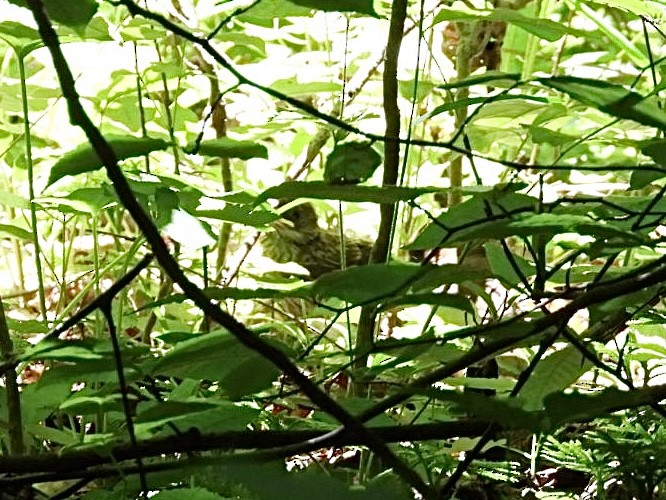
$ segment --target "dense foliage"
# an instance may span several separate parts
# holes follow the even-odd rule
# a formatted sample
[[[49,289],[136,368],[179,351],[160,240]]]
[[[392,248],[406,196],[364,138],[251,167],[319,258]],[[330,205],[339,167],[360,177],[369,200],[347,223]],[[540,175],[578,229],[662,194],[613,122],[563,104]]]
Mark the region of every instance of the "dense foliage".
[[[661,0],[488,0],[482,1],[332,0],[182,1],[8,0],[0,3],[0,230],[3,253],[0,326],[3,385],[0,389],[0,498],[137,498],[333,498],[661,498],[666,488],[666,436],[663,425],[666,256],[664,252],[666,114],[663,109],[665,6]]]

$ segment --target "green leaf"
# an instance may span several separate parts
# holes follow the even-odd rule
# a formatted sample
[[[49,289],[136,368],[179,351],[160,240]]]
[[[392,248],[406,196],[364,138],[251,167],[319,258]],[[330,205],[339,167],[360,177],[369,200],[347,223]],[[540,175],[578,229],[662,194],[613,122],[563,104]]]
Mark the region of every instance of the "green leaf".
[[[470,21],[484,20],[510,23],[538,37],[546,40],[552,42],[556,41],[566,35],[580,36],[581,32],[568,27],[563,24],[546,19],[537,19],[525,16],[514,10],[503,8],[496,8],[492,10],[470,10],[464,7],[460,6],[456,8],[442,7],[432,23],[435,24],[445,21]]]
[[[98,4],[95,0],[44,0],[47,13],[51,20],[69,27],[81,33],[85,27],[97,12]],[[12,4],[28,8],[26,0],[8,0]]]
[[[650,17],[657,16],[661,12],[662,6],[655,2],[647,2],[644,0],[594,0],[594,3],[599,4],[606,5],[610,7],[633,13],[637,16],[645,16]]]
[[[659,171],[644,169],[638,166],[632,171],[630,178],[630,188],[635,190],[636,189],[641,189],[658,180],[666,176],[666,171],[661,172]]]
[[[666,386],[660,385],[652,387],[645,387],[629,391],[623,391],[613,387],[605,389],[595,394],[589,394],[573,393],[569,394],[557,393],[547,396],[544,401],[545,413],[550,424],[550,429],[554,429],[567,422],[585,420],[585,421],[623,409],[658,403],[666,397]]]
[[[326,160],[324,171],[324,179],[329,182],[336,184],[355,184],[366,181],[374,172],[381,163],[381,157],[369,143],[349,142],[348,143],[338,144],[328,156]]]
[[[472,75],[465,78],[444,84],[438,85],[437,88],[445,90],[449,90],[464,87],[469,87],[475,85],[479,85],[492,82],[493,86],[500,87],[512,84],[519,81],[521,76],[519,73],[506,73],[498,71],[488,71],[478,75]]]
[[[156,363],[152,371],[153,375],[163,374],[176,377],[210,380],[219,382],[220,387],[233,399],[269,388],[278,375],[278,371],[273,364],[255,352],[244,346],[229,333],[221,330],[200,335],[193,339],[180,342]]]
[[[409,300],[393,296],[400,290],[401,295],[417,291],[431,290],[445,284],[459,283],[481,279],[488,277],[481,271],[469,270],[457,265],[429,266],[421,266],[414,264],[373,264],[355,267],[340,271],[334,271],[323,276],[315,282],[312,289],[316,297],[336,297],[354,304],[363,303],[385,298],[392,300]],[[459,306],[465,307],[462,303],[451,298]]]
[[[507,429],[520,429],[539,430],[540,424],[541,412],[534,412],[526,411],[522,406],[522,401],[517,398],[488,397],[481,394],[470,392],[461,393],[456,391],[431,389],[423,392],[436,399],[453,403],[458,410],[483,420],[495,423]]]
[[[114,411],[123,412],[123,405],[120,393],[104,396],[87,396],[89,397],[79,396],[73,397],[66,400],[60,405],[59,410],[74,415],[97,415],[104,412]]]
[[[560,77],[542,78],[535,79],[547,87],[561,91],[584,104],[595,108],[614,117],[632,120],[643,125],[655,127],[661,130],[666,130],[666,112],[660,108],[658,99],[653,96],[647,97],[625,87],[601,80],[586,79],[574,77],[564,76]]]
[[[255,205],[270,199],[291,200],[299,198],[328,199],[355,202],[392,203],[414,199],[423,194],[446,191],[441,187],[433,187],[412,188],[389,186],[382,187],[353,185],[334,185],[324,181],[303,182],[289,181],[267,189],[256,198]]]
[[[520,392],[520,396],[525,402],[525,410],[541,410],[545,399],[548,395],[565,390],[580,378],[592,365],[590,361],[584,359],[580,351],[571,344],[547,356],[540,361]]]
[[[521,276],[519,276],[501,246],[495,243],[486,243],[484,246],[485,254],[493,275],[512,287],[522,283]],[[536,268],[533,263],[519,256],[512,253],[513,263],[517,266],[523,277],[529,278],[535,274]]]
[[[51,360],[75,362],[86,361],[96,361],[106,359],[109,355],[109,351],[105,348],[99,349],[104,344],[108,344],[108,341],[103,343],[91,339],[79,340],[70,340],[46,339],[25,350],[21,356],[21,361],[28,361]]]
[[[418,124],[442,113],[462,108],[467,108],[472,105],[479,104],[489,106],[501,101],[511,101],[515,100],[524,101],[533,101],[543,103],[549,103],[548,99],[542,97],[519,94],[507,94],[491,97],[474,97],[448,102],[438,106],[431,111],[419,117],[415,123]]]
[[[323,92],[334,93],[338,93],[342,91],[342,86],[338,83],[329,81],[323,82],[301,82],[295,77],[277,80],[270,85],[272,89],[288,96],[297,98],[301,97],[305,98],[310,97],[314,94]]]
[[[0,224],[0,236],[12,237],[15,238],[29,241],[32,240],[32,233],[24,228],[19,227],[15,225],[7,224]]]
[[[37,30],[14,21],[4,21],[0,23],[0,39],[4,40],[16,50],[19,50],[26,45],[35,42],[41,42],[41,38]]]
[[[374,0],[287,0],[290,2],[297,5],[319,10],[330,12],[354,12],[358,14],[363,14],[374,17],[379,17],[373,6]]]
[[[174,424],[181,429],[196,429],[202,433],[210,432],[239,431],[246,429],[248,424],[258,417],[260,410],[246,406],[242,406],[226,401],[215,401],[211,399],[193,398],[171,400],[157,403],[153,402],[139,404],[137,408],[137,415],[136,419],[138,430],[142,432],[156,430],[170,423]]]
[[[413,242],[404,247],[409,250],[417,250],[433,248],[439,246],[454,246],[460,242],[468,241],[475,238],[480,234],[483,239],[493,238],[497,228],[502,220],[485,222],[488,218],[486,210],[490,209],[491,213],[504,214],[523,211],[532,211],[536,208],[537,200],[525,195],[511,192],[499,187],[486,193],[479,194],[457,206],[450,208],[437,218],[437,222],[429,225],[419,234]],[[483,225],[483,229],[478,228]],[[489,234],[488,229],[492,230]]]
[[[579,139],[579,137],[566,134],[543,127],[535,126],[530,126],[528,127],[531,139],[534,144],[549,144],[555,146],[561,146]]]
[[[66,153],[54,164],[50,172],[47,187],[66,176],[72,176],[87,172],[98,170],[103,166],[97,154],[90,143],[86,142]],[[105,138],[113,150],[119,161],[133,157],[146,155],[154,151],[166,149],[170,144],[162,139],[144,138],[138,138],[130,136],[108,135]]]
[[[265,210],[257,209],[251,205],[243,205],[227,204],[223,209],[197,210],[194,214],[195,216],[231,222],[248,226],[259,228],[263,228],[281,218],[278,214]]]
[[[183,498],[187,498],[187,500],[221,500],[229,497],[224,497],[200,487],[186,487],[184,488],[180,488],[165,490],[159,492],[151,497],[152,499],[159,500],[182,500]]]
[[[259,158],[268,159],[268,153],[267,149],[264,145],[251,141],[247,141],[235,140],[224,137],[219,139],[202,141],[197,149],[195,143],[190,143],[184,150],[190,154],[198,154],[206,156],[226,158],[239,158],[243,160],[247,160],[253,158]]]

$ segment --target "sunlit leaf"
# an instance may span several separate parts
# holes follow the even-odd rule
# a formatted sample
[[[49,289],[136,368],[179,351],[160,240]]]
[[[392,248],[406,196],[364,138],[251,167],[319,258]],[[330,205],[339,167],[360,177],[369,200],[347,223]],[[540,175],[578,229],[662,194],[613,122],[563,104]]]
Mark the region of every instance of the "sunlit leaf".
[[[368,15],[374,17],[378,17],[378,16],[373,7],[374,0],[288,0],[288,1],[297,5],[303,6],[319,10],[333,12],[355,12],[355,13]]]
[[[565,93],[584,104],[595,108],[614,117],[632,120],[641,124],[666,130],[666,112],[660,108],[658,99],[654,96],[646,97],[633,90],[602,80],[598,80],[563,76],[561,77],[540,78],[536,80],[544,85]]]
[[[552,21],[548,19],[536,19],[525,16],[515,10],[503,8],[496,8],[492,10],[473,10],[462,7],[460,3],[457,7],[443,7],[435,17],[434,23],[438,23],[444,21],[468,21],[485,20],[510,23],[536,36],[551,42],[555,41],[566,35],[579,35],[582,33],[563,24]]]
[[[171,211],[171,216],[169,222],[164,225],[162,229],[170,238],[188,248],[197,249],[214,245],[216,241],[212,234],[212,230],[204,223],[184,210],[176,209]]]

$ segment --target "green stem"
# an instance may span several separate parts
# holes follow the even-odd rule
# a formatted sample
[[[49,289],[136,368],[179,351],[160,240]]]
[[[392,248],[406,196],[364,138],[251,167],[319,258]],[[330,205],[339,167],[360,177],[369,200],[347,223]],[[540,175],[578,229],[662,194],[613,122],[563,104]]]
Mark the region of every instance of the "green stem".
[[[34,171],[31,152],[31,135],[26,80],[24,60],[21,54],[17,53],[17,57],[20,75],[21,94],[24,128],[26,161],[28,174],[29,195],[32,239],[33,239],[35,264],[38,282],[38,291],[43,322],[47,322],[47,311],[41,261],[41,253],[37,223],[34,184]]]

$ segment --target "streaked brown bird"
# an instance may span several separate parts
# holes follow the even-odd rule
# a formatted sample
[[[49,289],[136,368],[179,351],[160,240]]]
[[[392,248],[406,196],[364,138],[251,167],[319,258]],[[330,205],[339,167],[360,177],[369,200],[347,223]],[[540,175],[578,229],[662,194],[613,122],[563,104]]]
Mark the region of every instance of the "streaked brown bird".
[[[262,239],[262,245],[266,256],[279,263],[295,262],[308,270],[312,279],[316,279],[324,274],[341,269],[341,243],[339,231],[321,228],[318,223],[317,215],[313,206],[309,203],[304,203],[285,212],[282,219],[273,224],[275,231],[266,234]],[[368,262],[372,245],[370,241],[354,236],[344,238],[345,262],[347,267],[362,265]]]

